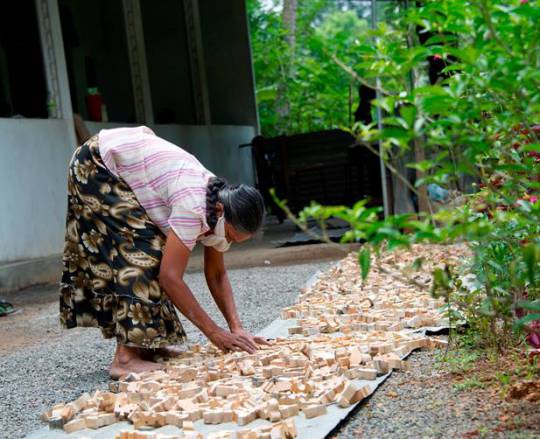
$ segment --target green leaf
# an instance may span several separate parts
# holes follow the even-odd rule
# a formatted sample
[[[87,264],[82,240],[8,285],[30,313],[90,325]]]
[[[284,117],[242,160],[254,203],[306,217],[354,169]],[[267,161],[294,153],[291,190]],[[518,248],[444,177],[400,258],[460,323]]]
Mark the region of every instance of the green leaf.
[[[413,127],[415,118],[416,116],[416,108],[413,106],[402,106],[400,109],[400,114],[403,119],[406,123],[408,128],[409,128]]]
[[[424,173],[428,171],[436,165],[433,161],[429,160],[426,160],[415,163],[410,163],[406,165],[409,168],[416,169]]]
[[[534,245],[528,245],[523,247],[522,252],[523,258],[527,268],[528,277],[531,284],[534,284],[535,274],[535,268],[537,264],[538,260],[538,254],[539,252],[537,246],[533,244]]]
[[[530,181],[523,181],[522,184],[525,184],[523,185],[532,189],[540,190],[540,182]]]
[[[428,46],[441,43],[449,43],[457,40],[456,36],[450,35],[437,35],[430,37],[425,43],[426,46]]]
[[[358,258],[359,263],[361,270],[362,281],[366,279],[369,273],[371,264],[371,255],[369,247],[365,247],[359,251]]]
[[[423,257],[419,257],[415,259],[413,263],[413,269],[416,271],[420,270],[422,268],[424,261],[425,261]]]
[[[413,127],[415,132],[418,133],[420,132],[426,121],[426,119],[422,117],[419,117],[414,123],[414,127]]]
[[[256,99],[259,104],[266,101],[273,101],[276,99],[277,95],[277,86],[273,85],[261,88],[256,91]]]
[[[540,299],[537,300],[532,301],[528,301],[524,300],[518,302],[516,308],[521,308],[534,311],[540,311]]]
[[[447,289],[449,288],[450,284],[449,280],[444,270],[440,268],[436,268],[433,272],[433,278],[434,282],[433,286],[436,288],[440,288]]]
[[[530,152],[540,152],[540,142],[536,142],[538,143],[527,144],[523,145],[519,148],[521,150],[519,151]]]
[[[422,100],[422,107],[423,111],[429,114],[438,114],[445,113],[449,111],[454,101],[452,97],[448,96],[434,95],[429,96],[425,96]]]
[[[396,127],[384,127],[381,134],[383,138],[392,138],[400,140],[407,140],[411,137],[410,136],[408,132],[402,128]]]
[[[540,19],[540,9],[536,6],[532,0],[531,3],[532,4],[524,3],[519,7],[514,9],[514,13],[521,15],[524,17],[531,18],[535,20],[536,20]]]
[[[525,316],[517,321],[516,320],[515,326],[520,329],[524,327],[526,325],[535,321],[540,320],[540,313],[533,313]]]
[[[454,63],[445,67],[442,71],[442,73],[448,73],[454,71],[458,71],[463,70],[465,65],[461,63]]]
[[[514,163],[504,163],[494,166],[494,170],[498,171],[517,172],[527,172],[529,169],[529,167],[525,165]]]

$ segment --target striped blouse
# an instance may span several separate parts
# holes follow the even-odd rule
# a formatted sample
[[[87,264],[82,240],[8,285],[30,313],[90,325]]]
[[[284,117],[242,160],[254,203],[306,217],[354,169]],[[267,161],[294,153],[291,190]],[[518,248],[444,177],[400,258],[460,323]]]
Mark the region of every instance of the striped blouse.
[[[179,147],[155,135],[153,131],[144,126],[101,130],[99,134],[99,151],[106,166],[113,174],[123,179],[130,187],[150,218],[166,235],[171,228],[187,247],[192,251],[198,237],[209,230],[206,220],[206,189],[209,178],[213,176],[195,157]]]

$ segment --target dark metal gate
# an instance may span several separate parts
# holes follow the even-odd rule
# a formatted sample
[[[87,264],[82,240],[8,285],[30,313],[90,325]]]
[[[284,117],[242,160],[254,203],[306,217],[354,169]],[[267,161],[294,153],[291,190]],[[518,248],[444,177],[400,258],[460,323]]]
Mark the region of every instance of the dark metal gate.
[[[290,209],[296,213],[313,200],[328,205],[350,205],[362,198],[369,197],[371,205],[382,205],[382,194],[379,159],[365,148],[356,144],[353,135],[340,130],[329,130],[317,132],[269,138],[258,136],[254,138],[251,144],[257,171],[258,188],[262,193],[268,206],[275,206],[269,194],[269,188],[275,188],[280,199],[287,199]],[[276,212],[282,219],[282,213]]]

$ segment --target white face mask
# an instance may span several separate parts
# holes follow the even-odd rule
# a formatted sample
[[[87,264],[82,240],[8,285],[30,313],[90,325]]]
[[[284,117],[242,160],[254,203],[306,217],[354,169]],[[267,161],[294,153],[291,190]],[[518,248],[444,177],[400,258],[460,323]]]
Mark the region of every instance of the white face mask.
[[[209,235],[205,236],[200,240],[204,246],[216,248],[215,249],[220,252],[226,252],[229,248],[231,244],[226,238],[225,231],[225,219],[223,214],[218,220],[214,229],[214,233]]]

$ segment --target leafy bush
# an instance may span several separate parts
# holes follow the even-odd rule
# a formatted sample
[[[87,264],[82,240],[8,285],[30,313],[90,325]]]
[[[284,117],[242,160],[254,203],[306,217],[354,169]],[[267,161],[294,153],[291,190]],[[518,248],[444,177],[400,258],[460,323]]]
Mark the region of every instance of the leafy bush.
[[[363,275],[367,277],[373,253],[419,242],[447,243],[467,240],[474,255],[468,269],[477,277],[474,286],[464,284],[461,274],[450,267],[442,267],[434,272],[434,293],[447,297],[452,310],[466,317],[478,334],[477,342],[502,348],[521,334],[512,329],[524,330],[530,343],[540,348],[539,324],[540,316],[540,204],[536,195],[540,189],[540,129],[535,126],[540,120],[540,2],[521,0],[424,0],[409,8],[393,7],[386,10],[387,18],[375,31],[366,31],[368,38],[356,38],[342,54],[339,47],[330,47],[335,60],[346,59],[349,64],[344,67],[356,81],[378,88],[380,97],[373,104],[383,112],[382,126],[357,124],[352,129],[359,143],[382,157],[395,178],[405,179],[397,174],[392,162],[397,158],[420,151],[425,159],[409,164],[419,172],[413,189],[420,198],[428,183],[436,183],[450,189],[461,187],[465,175],[474,182],[458,207],[414,214],[391,215],[382,220],[380,208],[368,208],[364,199],[351,207],[341,206],[324,207],[314,203],[299,214],[298,221],[302,224],[313,218],[321,222],[331,217],[341,218],[350,224],[351,230],[344,236],[343,241],[366,241],[359,255]],[[435,82],[428,74],[429,60],[444,64],[444,69]],[[356,55],[351,64],[351,53]]]

